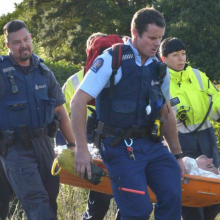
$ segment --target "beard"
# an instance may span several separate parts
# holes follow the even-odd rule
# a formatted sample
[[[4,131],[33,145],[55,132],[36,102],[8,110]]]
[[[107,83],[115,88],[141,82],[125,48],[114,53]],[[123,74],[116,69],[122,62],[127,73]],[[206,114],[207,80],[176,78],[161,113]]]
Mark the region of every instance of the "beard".
[[[24,48],[26,49],[21,49],[20,52],[20,57],[21,61],[28,61],[26,60],[30,59],[31,55],[32,54],[30,49],[28,48]]]
[[[31,54],[30,54],[26,56],[22,56],[20,57],[21,61],[26,61],[30,59],[31,58]]]

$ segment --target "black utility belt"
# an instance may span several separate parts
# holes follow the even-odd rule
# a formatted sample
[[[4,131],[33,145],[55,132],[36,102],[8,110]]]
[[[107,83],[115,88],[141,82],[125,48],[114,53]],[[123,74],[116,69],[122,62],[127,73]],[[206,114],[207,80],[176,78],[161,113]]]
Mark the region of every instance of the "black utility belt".
[[[132,139],[145,137],[150,135],[150,130],[148,127],[138,128],[138,126],[137,125],[133,125],[132,127],[126,129],[122,128],[118,128],[104,123],[100,121],[97,121],[97,126],[95,130],[97,129],[98,130],[102,133],[104,137],[112,137],[123,136],[126,138],[132,138]]]
[[[8,130],[0,131],[0,141],[6,143],[4,144],[10,145],[14,144],[14,143],[22,140],[24,136],[28,138],[32,138],[39,137],[47,135],[49,130],[48,126],[46,127],[33,129],[29,129],[24,126],[25,127],[19,127],[17,130],[13,131]]]
[[[146,127],[140,128],[139,129],[137,125],[133,125],[133,126],[127,129],[117,128],[113,126],[108,125],[100,121],[97,121],[97,126],[94,130],[93,135],[93,141],[96,146],[99,146],[100,144],[101,139],[103,139],[109,137],[113,137],[113,138],[110,143],[111,146],[115,146],[125,139],[130,139],[128,138],[134,139],[146,137],[150,136],[150,128]]]

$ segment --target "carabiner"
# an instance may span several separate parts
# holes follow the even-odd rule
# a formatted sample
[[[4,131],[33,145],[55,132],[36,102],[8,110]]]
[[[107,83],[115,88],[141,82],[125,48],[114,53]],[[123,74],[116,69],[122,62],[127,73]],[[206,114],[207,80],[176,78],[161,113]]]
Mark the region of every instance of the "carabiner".
[[[133,139],[129,138],[130,142],[131,141],[129,145],[126,139],[124,139],[124,143],[125,143],[127,147],[131,147],[133,144]]]

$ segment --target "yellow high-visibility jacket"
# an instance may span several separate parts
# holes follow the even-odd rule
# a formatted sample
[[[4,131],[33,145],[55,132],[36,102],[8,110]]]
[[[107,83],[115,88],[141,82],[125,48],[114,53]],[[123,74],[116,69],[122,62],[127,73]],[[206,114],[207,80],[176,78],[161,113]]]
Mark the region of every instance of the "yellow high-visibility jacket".
[[[184,133],[188,133],[192,131],[198,127],[202,122],[207,112],[211,102],[213,102],[212,108],[210,113],[202,127],[199,129],[202,130],[211,127],[210,118],[217,120],[220,118],[220,94],[216,88],[212,84],[208,77],[202,72],[189,66],[184,70],[179,72],[169,69],[171,82],[170,80],[171,105],[175,116],[177,111],[181,106],[185,106],[185,108],[190,110],[187,113],[187,120],[185,121],[186,127],[177,117],[177,127],[179,132]]]
[[[66,102],[64,105],[65,109],[70,117],[71,109],[70,107],[71,101],[76,91],[83,79],[84,71],[83,69],[81,70],[70,77],[67,80],[62,89],[65,96]],[[87,108],[87,115],[91,114],[91,110],[90,112]],[[94,109],[95,107],[93,106],[89,106],[92,107]]]

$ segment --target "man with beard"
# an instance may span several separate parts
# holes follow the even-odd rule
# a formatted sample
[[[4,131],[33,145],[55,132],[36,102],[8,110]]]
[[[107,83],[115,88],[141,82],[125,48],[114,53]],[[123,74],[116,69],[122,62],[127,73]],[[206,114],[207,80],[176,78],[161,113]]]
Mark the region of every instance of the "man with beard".
[[[54,158],[54,153],[50,138],[54,137],[58,128],[59,127],[68,143],[74,143],[74,140],[70,121],[63,106],[65,100],[60,87],[55,78],[51,70],[44,64],[43,60],[36,55],[32,53],[32,45],[31,34],[23,21],[19,20],[14,20],[7,23],[3,28],[6,44],[9,50],[9,56],[0,56],[0,154],[0,158],[6,175],[13,189],[21,203],[28,219],[33,220],[57,220],[57,205],[56,200],[59,190],[59,177],[52,176],[50,171]]]

